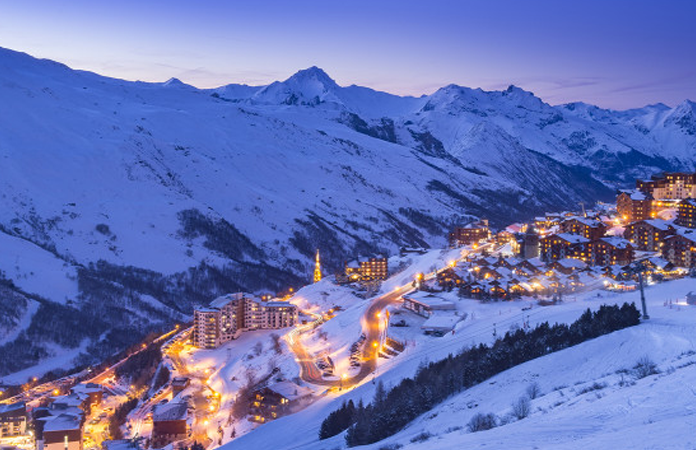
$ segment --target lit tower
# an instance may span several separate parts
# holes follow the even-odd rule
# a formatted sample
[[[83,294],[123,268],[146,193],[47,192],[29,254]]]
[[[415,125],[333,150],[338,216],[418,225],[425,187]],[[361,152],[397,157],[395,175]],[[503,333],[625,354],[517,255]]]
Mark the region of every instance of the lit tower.
[[[314,279],[314,283],[319,282],[322,278],[320,262],[320,258],[319,251],[317,248],[315,260]]]

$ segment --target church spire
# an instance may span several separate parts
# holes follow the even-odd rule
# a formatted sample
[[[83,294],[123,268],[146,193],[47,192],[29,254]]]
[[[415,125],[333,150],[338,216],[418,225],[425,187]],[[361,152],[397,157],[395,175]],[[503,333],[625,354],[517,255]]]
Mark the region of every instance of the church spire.
[[[317,248],[315,261],[314,278],[314,283],[319,282],[322,278],[321,268],[320,263],[320,258],[319,251]]]

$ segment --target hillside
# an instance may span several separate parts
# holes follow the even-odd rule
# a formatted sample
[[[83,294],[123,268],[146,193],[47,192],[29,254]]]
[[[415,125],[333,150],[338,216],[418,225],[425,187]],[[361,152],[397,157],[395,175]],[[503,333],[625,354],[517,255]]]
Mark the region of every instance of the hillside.
[[[0,366],[1,377],[51,357],[83,351],[78,362],[87,364],[138,338],[147,329],[159,329],[190,314],[193,305],[206,303],[220,293],[235,291],[276,291],[308,281],[314,250],[320,247],[326,272],[337,270],[348,257],[373,252],[394,253],[400,245],[441,246],[451,226],[484,215],[498,226],[548,210],[573,208],[577,203],[611,199],[614,188],[660,169],[694,169],[694,104],[687,101],[673,109],[661,105],[618,113],[580,104],[553,106],[517,87],[494,93],[450,85],[421,98],[401,97],[357,86],[341,87],[319,68],[304,69],[286,80],[259,87],[231,85],[205,91],[173,79],[163,83],[132,82],[108,78],[0,48],[0,243],[0,276],[8,290],[3,305],[19,295],[25,302],[14,303],[0,350],[0,362],[22,349],[23,358]],[[62,312],[50,323],[37,304]],[[74,330],[70,317],[77,316],[94,326]],[[53,332],[43,336],[34,331],[49,327]]]
[[[689,430],[693,423],[694,376],[696,369],[696,341],[694,337],[695,307],[684,304],[683,295],[696,287],[694,279],[689,278],[650,287],[645,291],[650,319],[639,324],[524,363],[457,394],[418,418],[395,435],[374,444],[355,448],[383,449],[550,448],[574,449],[580,447],[630,449],[674,448],[683,449],[694,447]],[[591,291],[556,306],[523,309],[529,302],[483,303],[464,299],[475,318],[461,323],[454,333],[439,338],[424,336],[416,329],[411,330],[410,347],[404,354],[380,363],[374,383],[367,381],[349,392],[328,394],[305,410],[269,423],[224,445],[224,450],[247,448],[310,449],[332,450],[346,448],[345,432],[321,442],[317,437],[322,420],[346,400],[370,402],[380,381],[388,388],[413,375],[423,363],[439,360],[462,349],[493,341],[493,330],[515,329],[527,317],[532,327],[540,323],[572,323],[587,307],[596,310],[601,305],[640,301],[639,292],[620,294]],[[521,419],[511,417],[513,403],[526,394],[531,384],[538,385],[538,394],[531,400],[528,417]],[[487,431],[470,432],[468,422],[478,413],[495,415],[499,426]],[[657,373],[642,372],[635,367],[642,359],[654,362]],[[280,438],[292,434],[292,441]],[[350,314],[358,305],[341,314]]]

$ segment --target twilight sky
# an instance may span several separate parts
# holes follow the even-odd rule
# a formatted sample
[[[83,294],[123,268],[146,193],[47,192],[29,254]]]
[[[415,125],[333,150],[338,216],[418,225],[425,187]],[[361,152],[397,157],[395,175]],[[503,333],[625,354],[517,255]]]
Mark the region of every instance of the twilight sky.
[[[199,87],[213,87],[229,83],[266,84],[313,65],[321,67],[341,85],[357,84],[402,95],[426,95],[449,83],[489,90],[506,88],[511,83],[530,90],[551,104],[584,101],[608,108],[623,109],[661,102],[674,106],[686,98],[696,101],[696,0],[587,0],[354,0],[346,1],[322,0],[115,0],[0,0],[0,46],[110,76],[132,80],[163,81],[173,76]]]

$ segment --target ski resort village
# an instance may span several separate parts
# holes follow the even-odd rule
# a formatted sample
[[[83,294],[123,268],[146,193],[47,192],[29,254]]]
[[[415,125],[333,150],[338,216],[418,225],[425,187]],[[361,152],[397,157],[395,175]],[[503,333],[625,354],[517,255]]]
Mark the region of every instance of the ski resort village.
[[[337,274],[324,273],[320,248],[315,253],[313,283],[275,295],[232,292],[196,306],[191,317],[162,335],[155,334],[101,363],[57,379],[48,374],[23,379],[21,374],[6,376],[0,401],[0,442],[3,447],[31,450],[131,450],[160,448],[223,449],[331,449],[365,445],[381,449],[416,448],[512,448],[524,439],[526,448],[543,448],[553,430],[563,427],[565,438],[554,437],[554,448],[598,448],[649,443],[652,448],[693,448],[696,393],[696,221],[696,173],[667,173],[636,182],[636,190],[619,190],[615,203],[580,204],[575,210],[550,213],[496,230],[483,218],[456,227],[448,234],[448,249],[404,248],[396,255],[357,255]],[[618,435],[616,429],[629,427],[632,432]]]
[[[696,111],[696,2],[643,0],[562,2],[550,0],[438,1],[90,1],[0,0],[0,450],[696,450]]]

